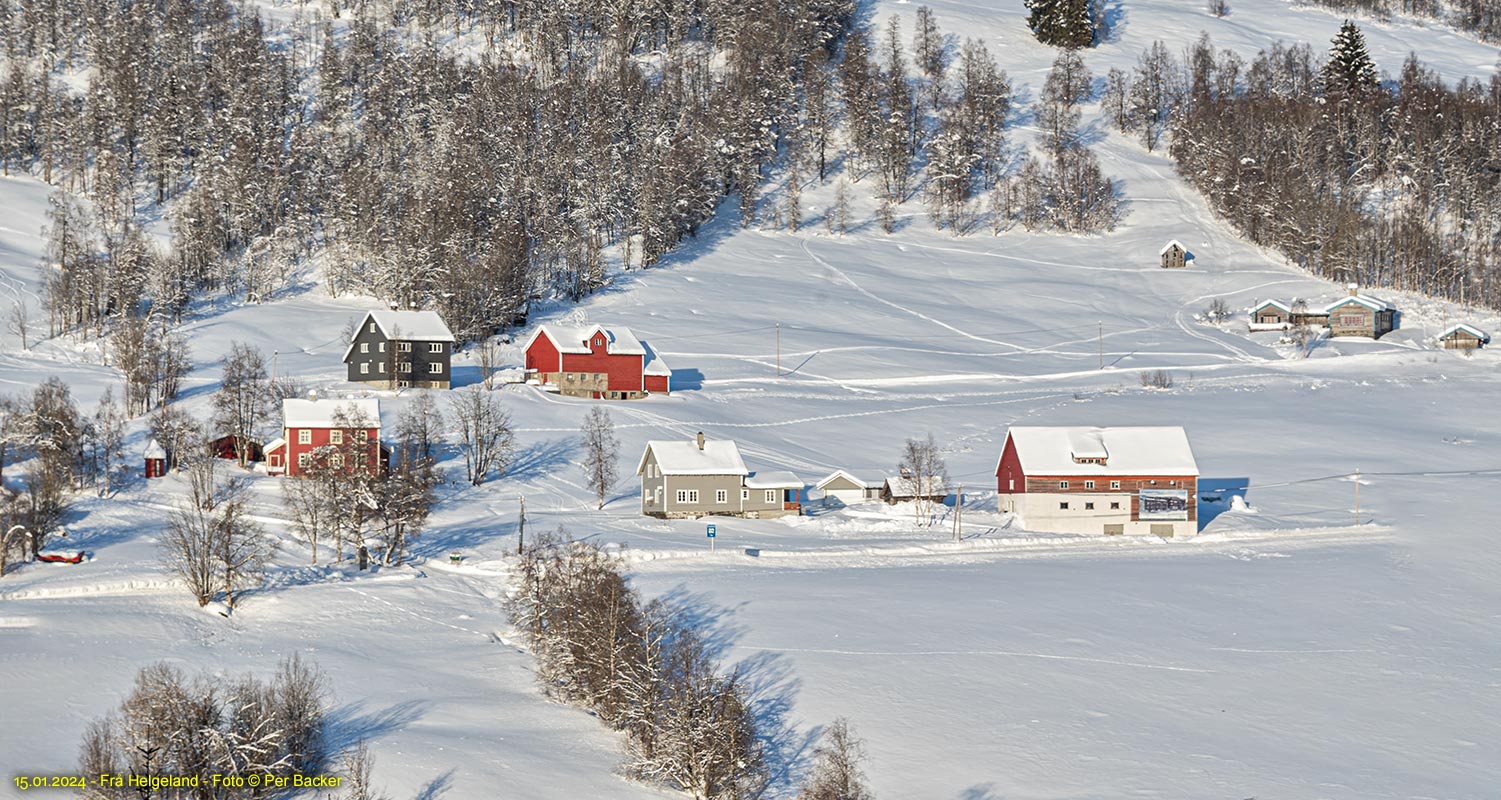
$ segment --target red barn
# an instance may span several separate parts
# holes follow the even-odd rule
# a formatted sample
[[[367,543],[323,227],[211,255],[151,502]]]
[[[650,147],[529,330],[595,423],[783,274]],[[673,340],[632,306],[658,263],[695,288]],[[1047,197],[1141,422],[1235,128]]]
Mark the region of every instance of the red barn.
[[[669,394],[671,371],[646,343],[636,338],[628,328],[596,325],[582,328],[542,325],[532,333],[523,346],[527,377],[566,395],[602,399],[635,399],[651,394]]]
[[[389,450],[380,443],[380,416],[378,399],[341,400],[288,399],[283,401],[283,436],[265,446],[267,473],[298,476],[320,461],[345,469],[364,468],[373,474],[384,468]]]
[[[1197,491],[1198,469],[1185,432],[1181,427],[1011,427],[996,469],[999,510],[1016,514],[1027,531],[1110,534],[1147,533],[1163,536],[1192,535],[1197,532]]]

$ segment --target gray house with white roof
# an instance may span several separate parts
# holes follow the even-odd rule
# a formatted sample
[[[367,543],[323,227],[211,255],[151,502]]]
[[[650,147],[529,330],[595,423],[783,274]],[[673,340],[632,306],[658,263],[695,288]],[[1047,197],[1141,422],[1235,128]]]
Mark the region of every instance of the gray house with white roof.
[[[746,467],[735,442],[728,440],[709,440],[700,432],[693,441],[649,441],[635,472],[642,480],[641,509],[643,515],[669,519],[720,516],[767,518],[801,514],[800,494],[803,482],[793,473],[782,471],[751,472]]]
[[[344,356],[349,381],[375,384],[383,388],[451,388],[451,361],[455,338],[439,315],[434,311],[376,310],[365,314]]]

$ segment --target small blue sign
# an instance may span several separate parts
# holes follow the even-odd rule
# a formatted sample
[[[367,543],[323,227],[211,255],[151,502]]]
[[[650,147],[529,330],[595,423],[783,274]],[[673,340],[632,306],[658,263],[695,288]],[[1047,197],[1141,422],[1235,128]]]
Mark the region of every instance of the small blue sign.
[[[707,538],[711,538],[711,539],[716,537],[716,525],[712,524],[707,524]]]

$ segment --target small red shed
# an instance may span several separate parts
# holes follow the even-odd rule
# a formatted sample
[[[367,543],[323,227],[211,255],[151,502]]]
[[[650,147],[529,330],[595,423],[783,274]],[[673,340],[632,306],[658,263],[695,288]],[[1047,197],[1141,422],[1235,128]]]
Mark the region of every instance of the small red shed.
[[[151,439],[145,449],[144,454],[144,477],[149,478],[159,478],[165,476],[167,454],[165,450],[157,440]]]

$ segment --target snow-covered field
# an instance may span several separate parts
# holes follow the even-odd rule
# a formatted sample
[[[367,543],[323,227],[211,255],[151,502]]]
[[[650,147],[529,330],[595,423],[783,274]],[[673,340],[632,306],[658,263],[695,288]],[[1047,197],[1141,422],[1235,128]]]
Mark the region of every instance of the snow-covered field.
[[[626,546],[642,588],[700,605],[730,660],[744,660],[789,735],[781,757],[793,769],[817,726],[844,715],[867,741],[869,776],[880,798],[1486,798],[1501,781],[1493,744],[1501,738],[1501,593],[1495,519],[1501,518],[1501,358],[1486,350],[1469,359],[1433,348],[1444,323],[1467,319],[1495,332],[1501,316],[1382,291],[1403,309],[1402,329],[1378,341],[1323,342],[1306,361],[1237,320],[1217,329],[1194,319],[1216,297],[1241,313],[1264,297],[1336,298],[1344,290],[1283,265],[1215,222],[1165,158],[1104,132],[1094,146],[1128,199],[1126,224],[1102,237],[934,233],[915,201],[892,237],[867,220],[844,238],[825,235],[818,214],[830,191],[808,191],[809,225],[799,234],[738,229],[726,214],[656,269],[624,275],[584,305],[590,321],[630,325],[678,371],[672,397],[609,405],[622,443],[622,480],[604,511],[595,511],[576,460],[577,428],[591,404],[515,386],[505,390],[522,446],[511,475],[478,488],[448,485],[413,566],[370,573],[307,565],[307,550],[288,539],[269,588],[249,596],[231,620],[200,610],[156,568],[154,537],[183,488],[179,478],[133,483],[112,500],[80,499],[68,542],[94,555],[82,566],[27,565],[0,580],[0,762],[10,772],[67,772],[86,721],[117,705],[139,665],[165,659],[193,668],[264,671],[293,650],[313,654],[335,683],[335,740],[369,739],[379,780],[396,796],[565,798],[659,796],[614,775],[619,741],[586,714],[541,700],[498,606],[523,494],[532,531],[556,527]],[[993,467],[1009,424],[1183,424],[1207,484],[1245,500],[1205,504],[1202,533],[1187,542],[1028,534],[995,512]],[[792,469],[811,484],[837,467],[877,476],[894,468],[904,438],[933,433],[967,499],[963,542],[951,542],[949,520],[917,530],[904,510],[871,505],[777,521],[722,520],[713,554],[699,522],[639,518],[632,469],[646,439],[693,436],[737,439],[751,469]],[[220,356],[234,340],[277,352],[278,370],[343,393],[340,328],[369,301],[327,298],[312,280],[303,291],[264,307],[218,302],[186,326],[196,359],[185,407],[206,417]],[[1130,65],[1154,37],[1187,46],[1201,29],[1247,58],[1277,37],[1325,46],[1340,19],[1278,0],[1232,0],[1232,15],[1216,21],[1194,0],[1111,2],[1115,37],[1085,57],[1094,73]],[[1020,29],[1021,2],[932,2],[943,30],[985,38],[1026,99],[1034,96],[1052,54]],[[35,180],[0,180],[0,293],[36,298],[46,192]],[[1412,49],[1448,78],[1490,75],[1498,52],[1443,30],[1402,21],[1365,27],[1377,63],[1392,72]],[[55,373],[90,403],[112,375],[91,348],[49,340],[24,353],[8,334],[0,351],[0,391],[18,392]],[[257,478],[257,512],[271,531],[283,532],[276,479]],[[1191,270],[1158,270],[1157,249],[1176,237],[1198,256]],[[1170,370],[1174,389],[1142,389],[1139,372]],[[381,394],[388,425],[411,395]],[[456,379],[477,381],[474,360],[459,357]],[[909,17],[916,5],[891,2],[875,10]]]

